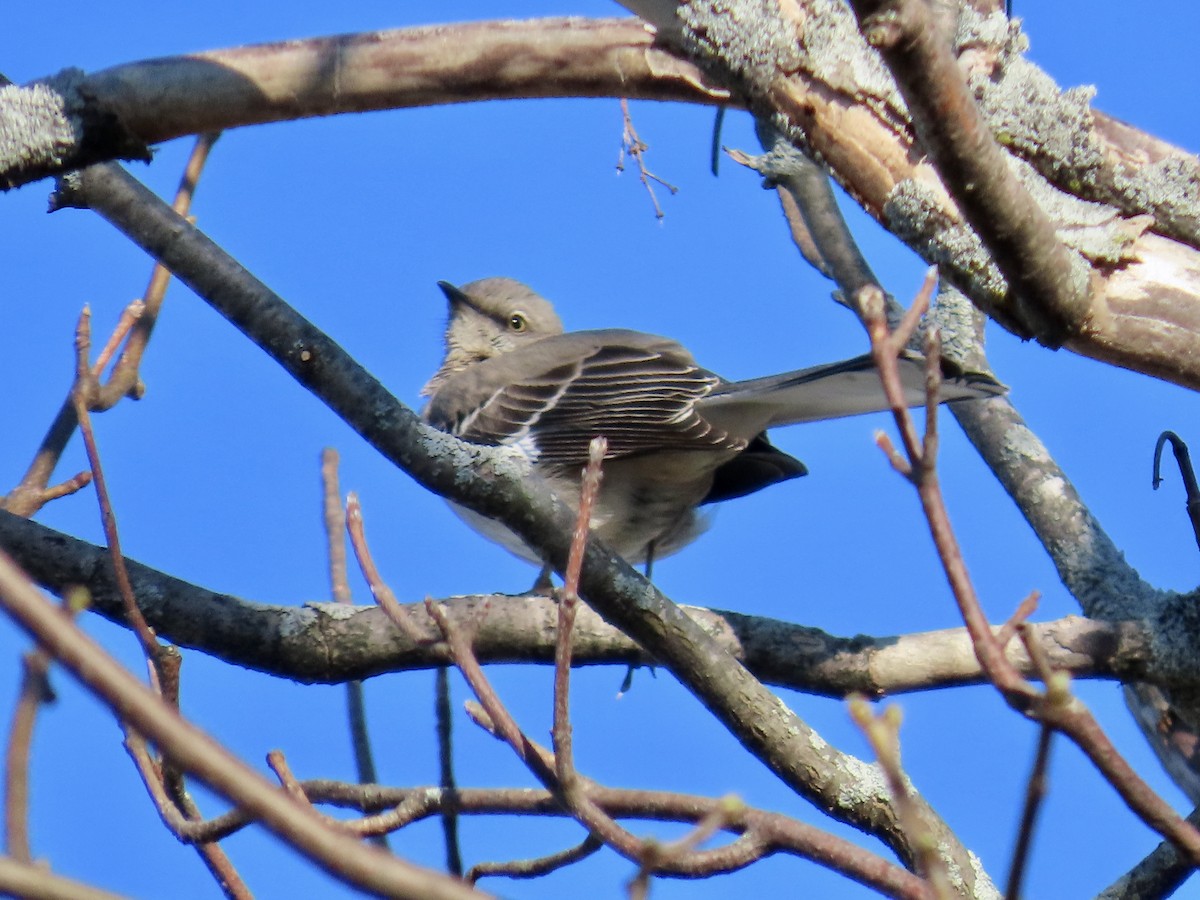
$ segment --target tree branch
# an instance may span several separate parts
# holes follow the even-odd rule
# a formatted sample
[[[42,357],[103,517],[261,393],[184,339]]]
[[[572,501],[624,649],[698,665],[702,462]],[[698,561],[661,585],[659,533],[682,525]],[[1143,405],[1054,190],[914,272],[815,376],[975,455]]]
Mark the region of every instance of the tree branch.
[[[452,879],[419,868],[364,845],[327,827],[309,807],[280,792],[192,724],[185,721],[161,699],[109,656],[68,618],[45,601],[8,558],[0,553],[0,599],[9,615],[68,671],[88,689],[155,744],[178,765],[195,775],[215,791],[240,805],[276,835],[332,873],[364,889],[384,896],[464,898],[479,896]]]
[[[416,627],[409,632],[389,626],[377,607],[322,603],[270,605],[214,593],[130,560],[126,564],[146,620],[162,637],[244,667],[301,682],[336,683],[391,672],[436,668],[448,660],[420,604],[403,605],[402,611]],[[685,607],[687,613],[722,647],[766,683],[831,697],[858,692],[875,697],[985,681],[963,628],[906,635],[835,637],[815,628],[729,611]],[[1155,639],[1144,622],[1109,622],[1072,617],[1032,627],[1053,666],[1077,677],[1169,680],[1180,687],[1200,686],[1200,672],[1161,666],[1153,651]],[[35,523],[0,512],[0,545],[43,587],[57,594],[82,584],[92,596],[91,608],[118,623],[124,623],[123,609],[108,567],[105,550]],[[454,597],[439,601],[455,621],[472,624],[472,648],[482,663],[549,663],[553,660],[556,607],[551,599],[539,595]],[[654,662],[638,645],[585,606],[579,610],[573,633],[573,657],[576,665],[644,665]],[[1035,674],[1025,651],[1016,643],[1008,648],[1008,658],[1025,675]]]
[[[727,91],[707,85],[696,67],[654,47],[654,39],[643,23],[632,19],[555,18],[527,21],[492,21],[344,35],[233,48],[125,64],[88,75],[73,69],[23,87],[0,87],[0,114],[7,126],[0,144],[0,188],[8,188],[100,161],[115,159],[149,160],[148,145],[185,135],[301,118],[492,99],[601,96],[711,103],[727,102]]]
[[[513,529],[529,546],[539,547],[557,572],[565,569],[574,516],[528,469],[516,452],[466,444],[426,426],[345,352],[136,181],[112,164],[86,169],[60,190],[60,203],[92,207],[173,272],[385,456],[425,486]],[[592,541],[587,548],[580,582],[581,596],[607,620],[632,637],[673,674],[757,757],[790,787],[824,810],[887,841],[904,859],[911,859],[911,850],[882,791],[861,790],[860,779],[873,777],[868,766],[828,745],[680,609],[602,544]],[[950,854],[964,890],[970,890],[978,873],[967,851],[942,822],[938,822],[937,839]],[[857,784],[853,792],[844,789],[848,781]]]

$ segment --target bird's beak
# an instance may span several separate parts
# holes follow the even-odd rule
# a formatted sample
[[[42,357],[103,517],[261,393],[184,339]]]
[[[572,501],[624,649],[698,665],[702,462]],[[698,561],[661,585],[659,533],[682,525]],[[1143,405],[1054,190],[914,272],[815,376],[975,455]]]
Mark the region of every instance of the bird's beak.
[[[469,296],[456,286],[446,281],[438,281],[437,284],[447,299],[451,307],[451,310],[459,306],[476,307]]]

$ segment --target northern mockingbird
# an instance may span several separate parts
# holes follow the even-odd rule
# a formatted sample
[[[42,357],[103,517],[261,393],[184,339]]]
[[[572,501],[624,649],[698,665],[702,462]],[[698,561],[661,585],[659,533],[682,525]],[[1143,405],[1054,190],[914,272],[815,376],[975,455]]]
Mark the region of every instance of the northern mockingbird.
[[[421,392],[430,399],[423,415],[427,423],[469,442],[517,447],[564,502],[578,503],[580,475],[592,438],[602,434],[608,441],[602,484],[590,524],[595,534],[632,565],[665,557],[693,540],[707,527],[698,507],[741,496],[807,473],[803,463],[771,445],[765,431],[770,427],[858,414],[888,408],[878,376],[869,356],[748,381],[730,382],[699,366],[685,348],[671,339],[634,331],[613,329],[566,332],[551,304],[522,283],[506,278],[487,278],[460,287],[438,282],[449,303],[445,359]],[[540,556],[501,524],[452,504],[469,525],[524,559],[541,564]],[[940,401],[987,397],[1005,390],[987,375],[969,374],[946,379]],[[912,406],[925,403],[924,360],[912,355],[902,359],[902,372]]]

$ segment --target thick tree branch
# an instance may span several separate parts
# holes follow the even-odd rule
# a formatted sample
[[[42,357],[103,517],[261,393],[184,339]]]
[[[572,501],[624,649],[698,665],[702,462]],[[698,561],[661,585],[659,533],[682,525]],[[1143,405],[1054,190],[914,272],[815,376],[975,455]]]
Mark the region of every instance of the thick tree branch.
[[[694,35],[682,41],[673,3],[627,4],[645,14],[662,32],[654,43],[637,20],[510,22],[438,27],[240,48],[118,67],[89,77],[66,75],[60,88],[6,88],[10,120],[30,104],[51,103],[57,111],[9,134],[14,146],[0,148],[0,176],[15,184],[122,152],[104,129],[147,143],[187,133],[316,115],[497,97],[618,96],[741,104],[745,95],[755,113],[816,154],[863,207],[953,280],[975,303],[1012,329],[1023,330],[1004,309],[1009,287],[943,188],[930,163],[915,153],[906,107],[840,0],[804,0],[804,21],[780,18],[773,4],[739,9],[738,18],[715,29],[736,46],[723,49]],[[1062,91],[1020,55],[1023,45],[1002,14],[965,9],[956,44],[992,133],[1002,133],[1019,175],[1071,249],[1090,263],[1095,298],[1087,332],[1067,343],[1076,352],[1192,387],[1200,386],[1200,164],[1189,154],[1090,110],[1085,91]],[[75,136],[75,108],[104,126],[86,142]],[[668,39],[702,62],[709,79],[664,49]],[[771,35],[752,54],[739,34]],[[1102,201],[1110,206],[1081,203],[1076,197]],[[278,82],[263,75],[278,67]]]
[[[507,525],[528,544],[539,548],[560,573],[566,564],[574,515],[510,452],[465,444],[424,425],[347,354],[146,189],[113,165],[89,167],[61,191],[61,202],[94,207],[235,325],[384,455],[426,487]],[[907,861],[912,854],[883,790],[862,790],[862,779],[877,780],[877,772],[828,745],[680,609],[598,541],[587,547],[580,585],[583,598],[605,618],[638,641],[658,662],[670,669],[739,740],[789,786],[827,812],[885,840]],[[937,839],[948,852],[963,889],[969,892],[979,875],[975,863],[944,823],[937,823]]]
[[[1200,258],[1200,160],[1152,140],[1154,155],[1137,160],[1137,139],[1094,118],[1081,93],[1061,93],[1045,75],[1022,58],[1023,43],[999,10],[986,15],[968,4],[961,12],[955,47],[977,94],[990,93],[981,107],[991,132],[1006,134],[1019,98],[1035,97],[1037,117],[1019,123],[1024,138],[1007,163],[1049,219],[1076,262],[1087,262],[1091,305],[1072,313],[1088,327],[1065,344],[1075,352],[1192,387],[1200,387]],[[913,127],[907,106],[881,61],[859,33],[853,14],[841,0],[808,0],[790,5],[743,0],[719,5],[665,0],[627,0],[626,5],[658,27],[660,39],[691,59],[748,105],[749,109],[819,161],[861,205],[1005,327],[1027,337],[1032,335],[1009,305],[1010,285],[948,192]],[[1115,207],[1085,202],[1081,198],[1112,198]],[[1161,229],[1153,217],[1159,210],[1169,212]],[[1055,138],[1037,143],[1034,133]]]
[[[897,81],[912,118],[913,127],[964,218],[977,233],[1010,287],[1006,312],[1043,343],[1055,347],[1086,329],[1090,311],[1087,266],[1060,242],[1053,223],[1010,169],[1007,157],[994,140],[969,91],[951,47],[952,35],[943,32],[926,0],[852,0],[866,41],[881,52]]]
[[[0,115],[7,124],[0,142],[0,189],[108,159],[149,159],[148,145],[185,135],[262,123],[347,113],[492,99],[601,96],[716,103],[728,99],[725,90],[708,86],[697,68],[653,46],[653,35],[638,20],[561,18],[529,21],[495,21],[344,35],[233,48],[125,64],[88,75],[71,69],[25,87],[0,87]]]
[[[284,606],[266,605],[208,591],[127,559],[131,579],[147,622],[163,637],[238,665],[303,682],[335,683],[390,672],[434,668],[448,661],[419,603],[404,606],[413,633],[389,626],[377,607],[324,603]],[[835,637],[814,628],[733,612],[686,606],[686,611],[713,639],[765,683],[840,698],[854,692],[877,696],[984,682],[967,634],[959,629],[886,637]],[[77,584],[88,588],[94,610],[122,624],[123,607],[114,586],[104,549],[0,512],[0,544],[41,586],[58,594]],[[1145,623],[1095,621],[1073,617],[1032,627],[1054,667],[1080,677],[1153,679],[1161,674],[1152,649],[1156,643]],[[454,620],[472,624],[472,650],[483,663],[549,663],[553,660],[556,606],[548,597],[492,595],[450,598],[440,602]],[[654,662],[638,645],[586,607],[579,610],[573,633],[573,657],[576,665],[648,664]],[[1168,670],[1174,685],[1200,688],[1200,674],[1173,667]],[[1008,656],[1023,674],[1035,675],[1025,650],[1013,641]]]

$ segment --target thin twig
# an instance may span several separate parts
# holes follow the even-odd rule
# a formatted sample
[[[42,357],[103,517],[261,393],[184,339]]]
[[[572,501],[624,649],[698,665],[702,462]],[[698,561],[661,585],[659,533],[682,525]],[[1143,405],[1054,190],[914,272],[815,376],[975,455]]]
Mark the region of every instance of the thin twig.
[[[97,385],[89,398],[91,411],[111,408],[123,396],[140,396],[138,368],[162,303],[171,272],[156,261],[145,295],[125,309],[117,326],[93,368],[93,375]],[[50,501],[77,491],[90,482],[90,473],[80,473],[52,488],[49,482],[78,423],[72,392],[68,392],[20,483],[0,502],[0,507],[23,516],[30,516]],[[198,137],[183,174],[172,207],[181,217],[188,214],[199,177],[217,135],[208,134]],[[98,379],[120,340],[129,334],[124,351],[107,384],[99,385]]]
[[[464,878],[473,885],[481,877],[502,876],[519,879],[529,879],[543,876],[582,860],[593,854],[605,845],[589,833],[578,845],[559,852],[536,858],[503,862],[483,862],[473,865]]]
[[[553,720],[552,734],[557,776],[564,790],[571,791],[577,776],[573,765],[572,732],[569,717],[569,690],[572,654],[572,630],[579,601],[578,586],[585,546],[588,536],[592,509],[601,482],[601,467],[607,448],[607,440],[598,436],[590,442],[588,463],[583,473],[577,519],[564,579],[564,587],[559,597],[556,639]]]
[[[1005,894],[1006,900],[1018,900],[1022,896],[1021,887],[1030,854],[1037,816],[1047,792],[1047,776],[1050,750],[1054,732],[1052,728],[1044,724],[1039,729],[1038,742],[1034,763],[1027,782],[1025,798]]]
[[[334,448],[324,448],[321,458],[321,473],[323,497],[323,518],[325,529],[331,595],[336,602],[349,605],[353,602],[348,580],[345,512],[341,502],[338,472],[339,455]],[[346,694],[348,725],[359,783],[372,784],[378,781],[367,725],[363,685],[360,679],[352,679],[346,683]],[[371,836],[371,840],[383,849],[390,849],[385,834]]]
[[[862,731],[874,750],[880,767],[888,783],[905,836],[916,852],[918,873],[926,879],[934,897],[940,900],[949,900],[954,894],[944,860],[938,851],[935,838],[913,802],[910,784],[901,766],[899,741],[900,707],[888,706],[881,715],[876,715],[869,701],[860,696],[849,698],[849,708],[852,718]]]
[[[1186,502],[1186,509],[1198,547],[1200,547],[1200,491],[1187,445],[1177,434],[1168,430],[1160,434],[1155,446],[1152,485],[1153,489],[1157,490],[1161,484],[1160,461],[1163,447],[1166,442],[1170,442],[1184,483]]]
[[[996,632],[996,640],[1002,647],[1007,648],[1012,638],[1016,633],[1018,628],[1026,624],[1028,619],[1035,612],[1040,601],[1041,595],[1040,591],[1033,590],[1020,602],[1014,612],[1001,628]]]
[[[394,593],[380,575],[372,557],[366,537],[362,509],[356,493],[352,492],[347,495],[346,508],[346,527],[357,561],[377,603],[394,623],[412,642],[424,641],[424,636],[397,599]]]
[[[477,896],[457,881],[404,862],[330,829],[314,812],[285,795],[178,714],[44,599],[4,554],[0,552],[0,603],[11,617],[91,692],[122,714],[132,727],[155,743],[164,753],[221,795],[242,806],[281,839],[346,883],[377,893],[434,900]]]
[[[76,335],[76,351],[77,355],[76,384],[72,394],[74,407],[96,489],[102,524],[113,568],[115,580],[124,603],[128,624],[137,637],[147,659],[154,660],[160,649],[158,640],[146,622],[137,603],[121,549],[115,515],[104,477],[89,414],[89,397],[94,391],[95,381],[88,364],[88,353],[90,345],[90,313],[86,306],[79,317]]]
[[[623,121],[623,128],[621,148],[617,165],[618,172],[624,172],[624,157],[627,152],[637,164],[640,180],[651,199],[657,219],[662,220],[665,215],[658,201],[650,180],[656,181],[668,189],[671,194],[678,194],[678,188],[651,172],[645,165],[645,153],[649,148],[640,138],[634,126],[627,99],[622,97],[620,101]]]
[[[921,504],[943,567],[982,669],[1012,708],[1068,735],[1093,763],[1135,814],[1159,833],[1173,840],[1200,864],[1200,832],[1175,812],[1138,774],[1119,753],[1086,707],[1071,693],[1069,675],[1044,669],[1045,692],[1039,692],[1009,661],[983,613],[949,519],[934,466],[925,464],[913,421],[904,403],[893,342],[889,338],[878,291],[868,288],[859,292],[859,306],[871,337],[873,355],[904,441]]]
[[[452,717],[448,666],[441,666],[436,670],[435,683],[435,716],[439,763],[439,785],[448,800],[442,807],[441,820],[446,852],[446,868],[451,874],[462,877],[463,867],[458,824],[458,811],[453,801],[457,794],[457,787],[454,770]]]
[[[20,862],[31,864],[34,860],[28,834],[28,806],[29,802],[28,781],[30,755],[34,726],[40,705],[54,701],[55,696],[48,679],[49,657],[45,652],[38,650],[23,654],[21,686],[9,733],[5,763],[5,844],[8,855]]]
[[[188,795],[172,794],[165,784],[162,766],[152,755],[144,739],[127,723],[123,723],[124,744],[166,828],[178,839],[195,847],[199,856],[228,900],[253,900],[253,895],[228,857],[216,841],[235,832],[251,822],[247,816],[236,810],[215,819],[204,820]]]
[[[505,741],[538,779],[562,798],[564,805],[590,832],[627,858],[637,862],[640,856],[641,841],[604,813],[587,795],[582,783],[568,795],[559,779],[554,754],[537,745],[526,736],[494,690],[478,662],[468,640],[435,603],[427,599],[426,607],[445,637],[453,659],[477,697],[493,733]]]

